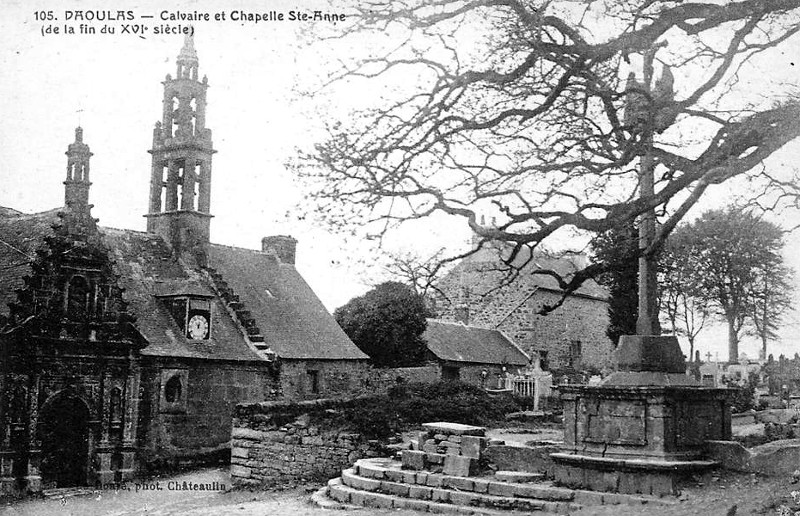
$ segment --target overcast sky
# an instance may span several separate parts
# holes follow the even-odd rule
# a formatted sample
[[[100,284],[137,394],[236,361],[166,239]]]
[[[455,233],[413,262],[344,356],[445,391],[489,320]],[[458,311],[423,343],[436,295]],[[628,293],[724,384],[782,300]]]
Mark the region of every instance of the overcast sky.
[[[78,124],[84,128],[84,140],[93,150],[91,202],[95,205],[93,212],[103,226],[144,230],[148,191],[153,124],[160,119],[164,76],[175,73],[175,59],[183,43],[183,35],[155,35],[154,30],[163,24],[173,27],[189,23],[160,21],[162,11],[209,13],[213,20],[193,23],[201,74],[209,80],[207,120],[218,153],[213,157],[212,241],[225,244],[258,249],[262,236],[289,233],[298,238],[298,268],[331,311],[367,289],[376,272],[363,273],[365,263],[372,262],[361,242],[333,234],[296,217],[304,193],[285,165],[297,147],[307,146],[316,134],[305,105],[293,92],[293,85],[319,67],[319,57],[306,49],[304,34],[312,22],[289,21],[289,10],[311,12],[322,3],[314,0],[255,2],[170,1],[166,2],[124,1],[104,4],[133,13],[134,21],[85,22],[96,34],[80,34],[80,21],[66,19],[68,13],[104,5],[73,0],[32,2],[0,0],[0,64],[0,111],[4,115],[0,129],[0,205],[31,213],[62,206],[66,158],[64,154]],[[462,245],[470,238],[466,226],[430,226],[422,238],[419,231],[404,234],[403,246]],[[800,45],[796,40],[775,55],[775,68],[750,71],[752,88],[760,88],[759,74],[776,73],[784,80],[798,82],[792,56],[800,58]],[[790,315],[782,342],[772,345],[774,354],[800,352],[800,327],[797,314]],[[701,335],[698,349],[727,355],[724,328]],[[281,12],[285,20],[259,23],[230,21],[232,10],[252,13]],[[771,161],[778,166],[796,166],[800,161],[800,142],[793,142]],[[787,262],[800,272],[800,234],[787,238]],[[713,190],[700,209],[724,205],[735,186]],[[144,37],[122,33],[124,25],[145,25]],[[342,96],[341,105],[352,105],[359,95]],[[100,33],[105,22],[116,29],[114,35]],[[751,356],[757,356],[755,344],[741,346]],[[48,9],[57,20],[38,21]],[[51,23],[61,34],[41,33]],[[351,0],[342,0],[340,12],[347,13]],[[65,23],[73,27],[77,34],[63,34]],[[226,12],[226,21],[213,21],[218,12]]]

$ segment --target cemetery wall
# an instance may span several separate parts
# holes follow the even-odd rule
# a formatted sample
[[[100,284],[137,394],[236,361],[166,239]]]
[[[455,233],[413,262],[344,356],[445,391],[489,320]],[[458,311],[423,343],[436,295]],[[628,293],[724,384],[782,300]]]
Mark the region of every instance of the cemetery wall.
[[[377,441],[368,441],[360,434],[333,427],[321,418],[316,417],[362,403],[366,398],[351,398],[346,400],[324,399],[295,402],[270,402],[243,404],[238,405],[235,410],[231,438],[231,477],[233,485],[239,487],[260,487],[276,485],[289,485],[313,479],[321,480],[339,475],[342,469],[346,468],[360,458],[386,456],[389,452]]]

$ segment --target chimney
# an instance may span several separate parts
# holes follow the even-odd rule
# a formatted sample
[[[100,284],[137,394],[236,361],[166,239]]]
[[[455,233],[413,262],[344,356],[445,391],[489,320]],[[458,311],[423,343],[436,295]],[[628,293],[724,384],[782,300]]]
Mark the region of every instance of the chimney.
[[[262,238],[262,252],[275,255],[281,263],[291,264],[295,265],[296,250],[297,240],[291,236],[287,235],[275,235]]]

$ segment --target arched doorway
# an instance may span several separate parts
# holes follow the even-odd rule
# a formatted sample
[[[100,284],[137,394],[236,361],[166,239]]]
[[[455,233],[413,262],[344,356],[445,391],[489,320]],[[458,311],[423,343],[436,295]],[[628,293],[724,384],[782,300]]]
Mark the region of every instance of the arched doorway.
[[[46,403],[41,411],[38,424],[38,431],[41,444],[41,459],[40,468],[43,485],[51,487],[70,487],[87,485],[87,472],[89,445],[89,411],[85,403],[79,398],[73,395],[57,395],[57,397]]]

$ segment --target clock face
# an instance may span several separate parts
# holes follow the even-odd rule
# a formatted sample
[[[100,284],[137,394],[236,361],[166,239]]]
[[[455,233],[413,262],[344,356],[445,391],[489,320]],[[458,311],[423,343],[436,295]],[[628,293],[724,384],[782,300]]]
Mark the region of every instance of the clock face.
[[[191,317],[188,323],[187,332],[189,337],[196,340],[208,338],[208,332],[209,326],[207,318],[203,315],[198,314]]]

